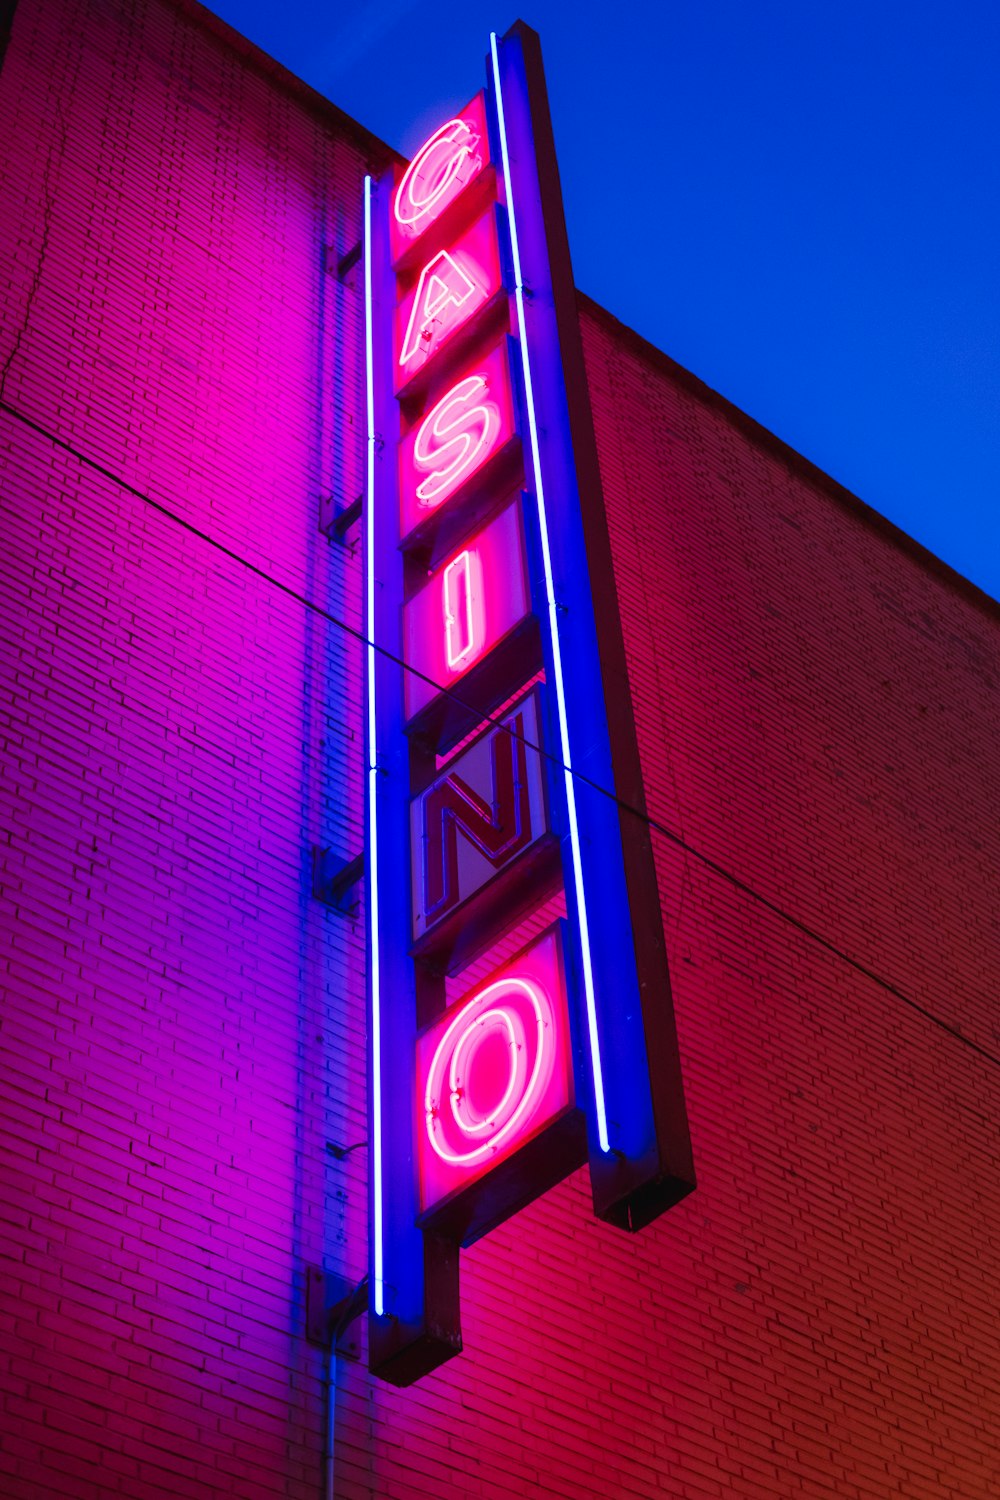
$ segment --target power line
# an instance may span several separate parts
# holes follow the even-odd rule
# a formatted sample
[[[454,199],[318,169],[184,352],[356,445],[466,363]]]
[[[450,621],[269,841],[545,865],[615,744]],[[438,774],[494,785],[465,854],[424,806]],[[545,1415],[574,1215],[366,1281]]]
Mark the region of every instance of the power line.
[[[40,436],[151,509],[363,645],[372,645],[381,656],[424,682],[474,716],[482,724],[492,724],[520,740],[559,769],[566,770],[561,761],[543,746],[535,745],[496,717],[483,715],[451,688],[444,687],[377,643],[370,643],[364,633],[179,515],[175,510],[133,485],[0,398],[0,409]],[[1000,1069],[1000,1058],[911,998],[901,989],[760,892],[645,811],[634,807],[606,788],[571,768],[570,772],[578,782],[614,802],[620,810],[634,817],[735,889],[914,1012]]]

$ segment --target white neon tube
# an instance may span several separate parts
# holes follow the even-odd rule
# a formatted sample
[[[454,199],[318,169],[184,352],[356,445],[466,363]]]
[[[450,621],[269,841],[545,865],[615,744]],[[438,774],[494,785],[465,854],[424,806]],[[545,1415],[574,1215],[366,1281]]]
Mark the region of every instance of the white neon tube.
[[[583,878],[582,860],[570,747],[558,619],[531,373],[525,322],[524,293],[513,197],[496,33],[491,33],[490,41],[507,209],[510,232],[521,352],[535,488],[539,515],[541,543],[553,654],[553,669],[573,863],[573,873],[579,922],[586,1006],[599,1142],[602,1151],[610,1152],[587,909]]]
[[[377,781],[375,671],[375,621],[374,520],[376,439],[375,426],[372,272],[371,199],[372,177],[364,177],[364,279],[367,434],[366,539],[366,633],[367,645],[368,783],[369,919],[371,935],[372,1055],[372,1137],[370,1154],[373,1188],[373,1260],[374,1306],[377,1316],[384,1315],[382,1134],[381,1027],[377,813]]]

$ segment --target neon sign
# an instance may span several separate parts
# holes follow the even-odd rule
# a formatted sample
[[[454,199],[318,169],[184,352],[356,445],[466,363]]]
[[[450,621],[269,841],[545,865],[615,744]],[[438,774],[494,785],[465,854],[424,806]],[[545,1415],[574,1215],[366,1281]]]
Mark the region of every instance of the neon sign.
[[[501,41],[491,37],[486,90],[429,137],[406,170],[366,184],[365,262],[368,453],[365,556],[368,645],[367,790],[371,1157],[370,1368],[405,1385],[461,1349],[457,1251],[588,1160],[596,1214],[636,1230],[690,1191],[694,1183],[653,860],[642,820],[619,817],[618,798],[642,808],[641,777],[567,246],[536,35],[519,22]],[[481,960],[488,977],[473,983],[468,967]]]
[[[407,662],[412,669],[403,680],[403,697],[407,725],[425,723],[428,707],[432,714],[443,693],[480,665],[483,669],[476,681],[489,674],[495,648],[519,627],[526,627],[532,615],[525,555],[524,526],[520,502],[516,501],[473,535],[463,547],[432,574],[426,584],[403,607],[403,635]]]
[[[445,567],[443,576],[445,642],[445,657],[448,670],[459,673],[481,652],[485,645],[484,600],[484,586],[481,555],[478,549],[465,548]]]
[[[406,369],[419,354],[429,358],[432,340],[441,336],[440,330],[456,323],[461,309],[482,290],[479,285],[448,251],[441,251],[422,269],[414,295],[400,307],[404,315],[405,331],[397,363]]]
[[[393,193],[390,239],[393,264],[398,264],[409,248],[439,220],[451,204],[483,170],[488,158],[487,129],[483,96],[478,95],[459,116],[448,121],[432,134],[419,150]]]
[[[439,504],[482,463],[495,443],[500,427],[498,407],[489,400],[489,382],[484,374],[478,373],[458,381],[439,401],[417,429],[413,443],[412,459],[415,469],[428,475],[413,487],[416,498],[425,508]]]

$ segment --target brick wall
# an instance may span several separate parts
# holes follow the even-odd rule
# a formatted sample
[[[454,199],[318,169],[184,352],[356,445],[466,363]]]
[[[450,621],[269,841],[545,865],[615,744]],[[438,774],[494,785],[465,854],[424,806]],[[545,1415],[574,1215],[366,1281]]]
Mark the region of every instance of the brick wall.
[[[656,1409],[675,1423],[666,1492],[700,1494],[687,1462],[711,1495],[991,1496],[1000,1484],[996,1129],[1000,1028],[995,983],[1000,951],[996,882],[1000,753],[994,727],[1000,663],[1000,610],[612,321],[593,309],[584,316],[585,346],[640,735],[664,904],[700,1182],[698,1193],[655,1232],[684,1263],[662,1306],[666,1335]]]
[[[318,841],[351,855],[360,843],[360,650],[342,627],[359,624],[357,555],[316,532],[320,497],[344,505],[361,489],[358,287],[325,272],[357,240],[361,175],[380,147],[189,6],[150,0],[20,0],[0,82],[0,315],[4,736],[0,1056],[0,1492],[6,1497],[312,1497],[321,1494],[324,1361],[304,1340],[303,1269],[312,1260],[355,1279],[365,1268],[365,1151],[338,1162],[324,1148],[364,1137],[363,927],[311,900],[308,849]],[[1000,1491],[997,1189],[998,753],[995,731],[999,612],[590,304],[582,322],[663,898],[699,1180],[698,1193],[635,1240],[593,1221],[585,1176],[575,1177],[463,1256],[464,1354],[409,1392],[371,1383],[360,1364],[341,1367],[335,1486],[346,1497],[916,1497],[984,1500]]]
[[[357,562],[316,530],[321,495],[343,503],[360,492],[358,291],[323,270],[358,240],[365,137],[261,70],[189,11],[168,4],[23,0],[1,76],[2,400],[34,426],[0,410],[3,480],[4,883],[0,1103],[4,1144],[0,1491],[6,1496],[315,1495],[321,1448],[320,1358],[302,1339],[304,1265],[321,1259],[356,1279],[365,1268],[363,1155],[337,1165],[324,1143],[364,1138],[363,929],[311,900],[309,850],[315,841],[348,856],[360,848],[360,655],[334,618],[360,623]]]

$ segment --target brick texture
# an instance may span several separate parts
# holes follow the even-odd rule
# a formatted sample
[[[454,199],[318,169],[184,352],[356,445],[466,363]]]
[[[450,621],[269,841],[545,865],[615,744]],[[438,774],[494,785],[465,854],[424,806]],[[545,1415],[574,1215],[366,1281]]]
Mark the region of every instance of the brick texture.
[[[362,487],[360,289],[328,272],[358,239],[361,176],[385,149],[184,0],[20,0],[0,79],[0,457],[3,886],[0,913],[0,1492],[5,1500],[319,1497],[325,1438],[324,1357],[304,1340],[304,1269],[311,1261],[356,1280],[366,1267],[365,1150],[338,1161],[325,1148],[365,1137],[364,925],[311,899],[310,846],[360,849],[362,718],[358,551],[318,533],[319,508],[349,504]],[[699,1183],[698,1192],[638,1238],[594,1222],[585,1176],[576,1176],[463,1256],[464,1354],[408,1392],[371,1383],[362,1365],[340,1362],[334,1483],[347,1500],[477,1497],[991,1500],[1000,1490],[998,1094],[999,610],[585,300],[581,318],[668,939]]]

